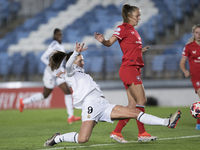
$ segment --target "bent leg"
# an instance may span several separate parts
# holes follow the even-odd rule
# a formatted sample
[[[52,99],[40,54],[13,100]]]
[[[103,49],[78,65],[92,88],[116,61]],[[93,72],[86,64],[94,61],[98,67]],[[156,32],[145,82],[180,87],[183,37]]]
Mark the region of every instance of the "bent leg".
[[[43,89],[43,93],[36,93],[27,98],[23,100],[23,104],[33,103],[34,102],[42,100],[48,97],[52,90],[53,89],[49,89],[45,87]]]
[[[81,128],[79,133],[73,132],[68,133],[60,135],[57,135],[55,138],[55,143],[66,142],[84,143],[88,141],[91,135],[93,129],[96,124],[96,122],[94,121],[86,121],[82,122]]]

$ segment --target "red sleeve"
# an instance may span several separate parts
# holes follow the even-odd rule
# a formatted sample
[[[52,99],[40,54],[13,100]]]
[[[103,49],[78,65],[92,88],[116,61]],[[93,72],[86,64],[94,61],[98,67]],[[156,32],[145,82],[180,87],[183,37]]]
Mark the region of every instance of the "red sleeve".
[[[189,55],[188,46],[186,45],[183,50],[182,55],[184,57],[188,57]]]
[[[122,26],[118,26],[115,31],[113,35],[114,36],[121,40],[125,37],[125,28]]]

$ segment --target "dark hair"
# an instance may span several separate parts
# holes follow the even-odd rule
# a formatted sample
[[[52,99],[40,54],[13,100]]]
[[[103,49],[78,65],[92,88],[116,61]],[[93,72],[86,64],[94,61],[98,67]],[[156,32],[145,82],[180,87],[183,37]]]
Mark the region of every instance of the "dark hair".
[[[57,28],[55,28],[53,34],[53,39],[56,40],[55,38],[55,34],[58,32],[61,32],[61,29]]]
[[[128,23],[129,21],[128,17],[130,17],[130,16],[136,9],[140,9],[138,7],[134,6],[130,6],[130,5],[126,3],[126,5],[125,3],[122,7],[122,15],[123,21],[124,23]]]
[[[73,54],[73,52],[69,52],[68,54],[64,52],[58,51],[56,51],[52,53],[50,57],[49,62],[52,72],[53,71],[59,68],[61,63],[63,61],[64,57],[66,62],[67,62],[72,54]],[[78,54],[78,56],[80,55],[82,54]]]
[[[59,51],[55,51],[57,52],[52,53],[49,60],[49,63],[52,71],[54,71],[54,70],[59,68],[61,63],[63,60],[67,55],[67,53]]]

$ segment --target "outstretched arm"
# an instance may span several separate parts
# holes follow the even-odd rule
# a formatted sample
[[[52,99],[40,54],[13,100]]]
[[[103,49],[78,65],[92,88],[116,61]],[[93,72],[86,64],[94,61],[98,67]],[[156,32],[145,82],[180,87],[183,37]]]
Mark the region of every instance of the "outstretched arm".
[[[76,59],[76,58],[80,53],[81,52],[82,52],[88,48],[88,47],[83,48],[84,46],[84,42],[83,44],[76,42],[76,46],[74,51],[72,55],[70,57],[66,64],[66,72],[69,73],[72,71],[72,65]]]
[[[109,40],[105,40],[104,36],[102,34],[98,33],[95,32],[94,36],[96,40],[103,44],[104,45],[108,47],[109,47],[117,41],[117,38],[114,36],[112,36]]]

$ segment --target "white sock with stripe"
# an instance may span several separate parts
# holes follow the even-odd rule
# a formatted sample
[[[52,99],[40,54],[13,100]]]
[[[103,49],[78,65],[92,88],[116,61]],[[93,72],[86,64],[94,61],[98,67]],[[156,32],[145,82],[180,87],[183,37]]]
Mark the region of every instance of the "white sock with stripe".
[[[78,135],[80,135],[76,132],[72,132],[68,133],[56,136],[54,140],[56,142],[54,143],[67,142],[71,142],[78,143]]]
[[[165,118],[164,119],[162,118],[157,117],[152,115],[141,112],[140,113],[137,118],[137,120],[145,124],[150,125],[160,125],[167,126],[169,123],[169,119]]]
[[[45,99],[44,98],[44,97],[42,93],[36,93],[31,96],[23,100],[23,103],[26,104],[31,103]]]

